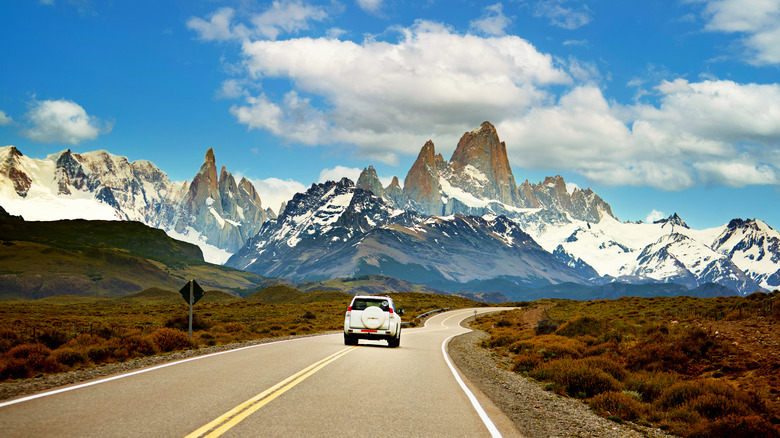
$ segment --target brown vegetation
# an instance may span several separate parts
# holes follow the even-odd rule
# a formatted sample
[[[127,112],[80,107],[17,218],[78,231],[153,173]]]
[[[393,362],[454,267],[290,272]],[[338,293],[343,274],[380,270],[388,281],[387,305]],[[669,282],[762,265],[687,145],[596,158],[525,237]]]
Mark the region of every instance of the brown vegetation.
[[[61,295],[33,301],[20,300],[0,301],[0,381],[27,378],[181,350],[293,335],[306,335],[342,329],[345,310],[352,296],[339,291],[314,291],[304,293],[285,286],[273,286],[251,295],[246,300],[217,291],[210,291],[194,307],[193,338],[188,337],[189,322],[187,305],[178,293],[154,288],[123,298],[90,298]],[[461,297],[419,293],[397,293],[392,295],[397,307],[406,309],[403,321],[412,321],[416,315],[439,308],[473,307],[480,304]]]
[[[758,293],[747,297],[693,298],[689,297],[629,298],[583,302],[564,300],[541,300],[530,304],[528,309],[504,312],[484,317],[477,324],[491,335],[482,345],[505,357],[512,370],[543,383],[548,390],[586,401],[596,413],[618,422],[629,421],[648,426],[659,427],[677,435],[689,437],[780,437],[780,355],[778,329],[780,322],[780,291],[769,294]]]

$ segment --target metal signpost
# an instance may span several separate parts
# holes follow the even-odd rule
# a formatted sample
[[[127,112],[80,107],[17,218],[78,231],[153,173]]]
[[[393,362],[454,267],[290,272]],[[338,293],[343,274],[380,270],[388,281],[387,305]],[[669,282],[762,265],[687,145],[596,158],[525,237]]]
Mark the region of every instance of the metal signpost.
[[[203,289],[199,286],[195,280],[191,280],[179,291],[185,300],[189,305],[189,338],[192,339],[193,311],[193,307],[195,303],[203,297],[205,293]]]

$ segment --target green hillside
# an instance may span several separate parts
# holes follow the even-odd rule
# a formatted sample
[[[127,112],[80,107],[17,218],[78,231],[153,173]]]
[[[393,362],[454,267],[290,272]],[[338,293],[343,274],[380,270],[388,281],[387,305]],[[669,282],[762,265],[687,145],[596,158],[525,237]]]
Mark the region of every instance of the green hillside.
[[[256,288],[264,279],[258,275],[204,262],[201,250],[197,246],[170,238],[164,231],[146,226],[138,222],[69,220],[46,222],[31,222],[16,220],[0,220],[0,299],[32,299],[64,294],[80,296],[107,296],[120,297],[154,287],[176,291],[193,277],[205,288],[227,290]]]

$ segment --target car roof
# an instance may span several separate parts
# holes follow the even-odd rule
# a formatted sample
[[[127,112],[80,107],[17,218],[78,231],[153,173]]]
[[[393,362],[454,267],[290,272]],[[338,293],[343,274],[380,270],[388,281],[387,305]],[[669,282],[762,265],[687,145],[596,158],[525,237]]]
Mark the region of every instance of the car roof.
[[[357,298],[364,299],[386,299],[392,301],[392,300],[389,296],[381,295],[355,295],[353,299],[359,299]]]

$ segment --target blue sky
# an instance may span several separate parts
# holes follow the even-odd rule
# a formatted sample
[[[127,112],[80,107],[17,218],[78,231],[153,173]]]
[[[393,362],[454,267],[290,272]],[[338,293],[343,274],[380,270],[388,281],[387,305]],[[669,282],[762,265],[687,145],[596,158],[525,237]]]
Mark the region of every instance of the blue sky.
[[[281,199],[324,179],[356,175],[362,168],[373,164],[386,184],[394,174],[402,181],[423,144],[430,138],[448,160],[460,136],[488,119],[505,142],[516,180],[536,182],[557,174],[580,187],[591,187],[608,202],[620,220],[643,220],[678,213],[694,228],[718,227],[733,218],[759,218],[778,229],[780,220],[780,0],[686,0],[645,2],[550,0],[507,0],[502,2],[377,0],[188,1],[9,0],[0,3],[0,145],[15,145],[26,155],[39,159],[67,148],[80,152],[99,150],[154,162],[175,181],[193,178],[208,148],[214,149],[218,165],[255,182],[266,205],[276,209]]]

